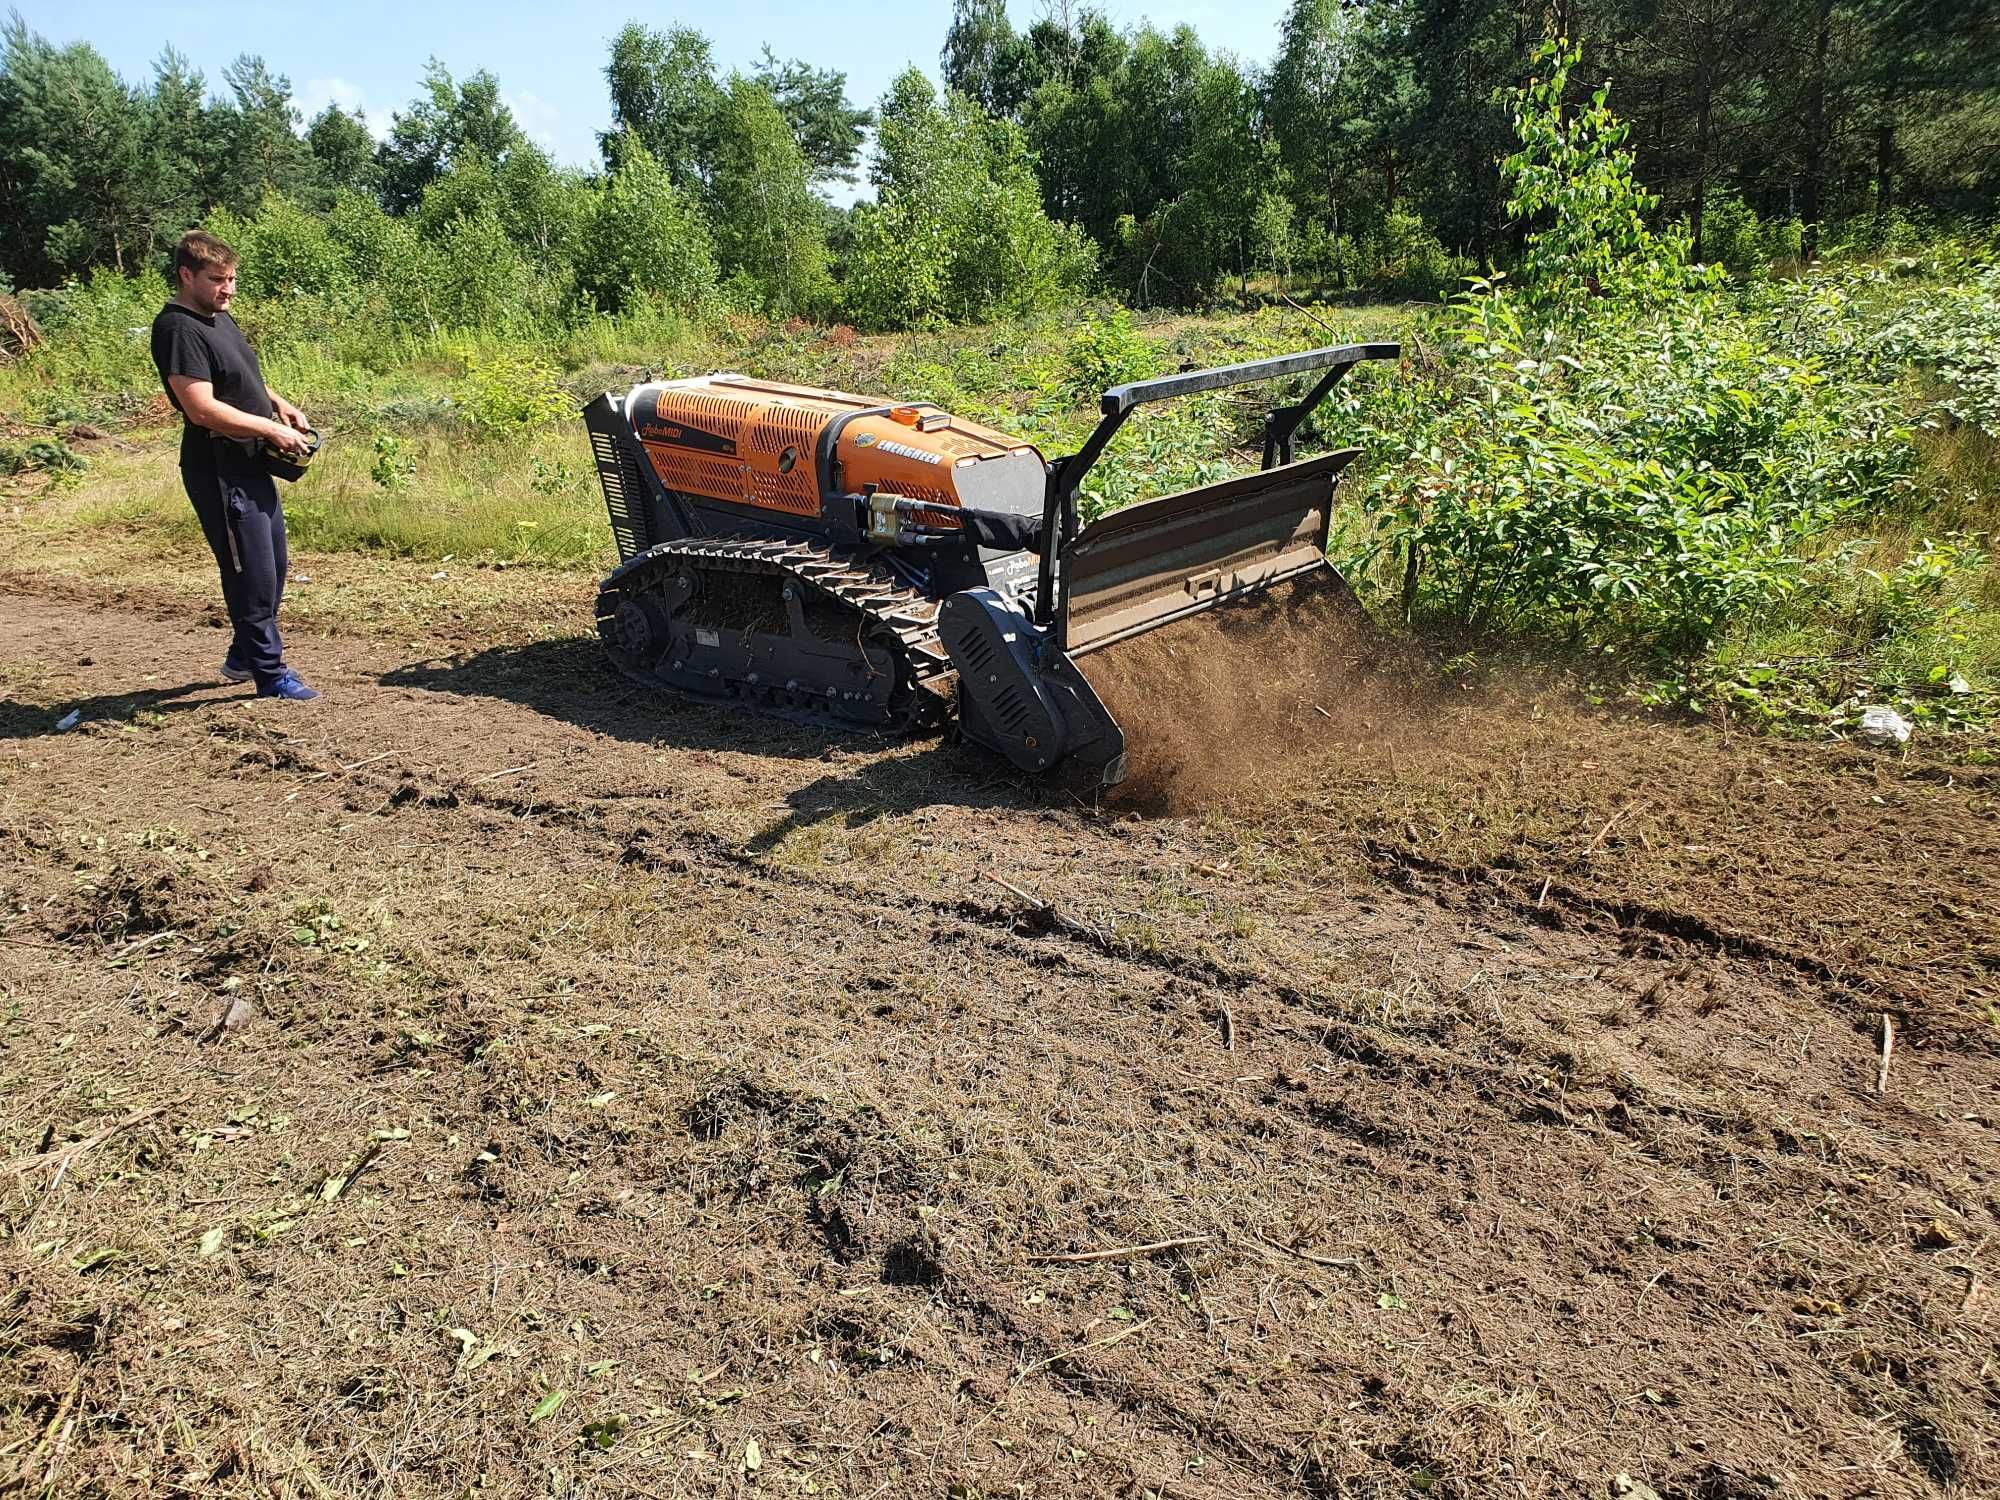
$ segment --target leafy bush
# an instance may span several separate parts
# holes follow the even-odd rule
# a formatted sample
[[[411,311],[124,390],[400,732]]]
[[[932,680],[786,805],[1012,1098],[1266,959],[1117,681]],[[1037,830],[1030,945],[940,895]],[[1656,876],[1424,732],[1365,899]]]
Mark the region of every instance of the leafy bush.
[[[1732,277],[1744,278],[1767,265],[1764,227],[1753,209],[1735,194],[1717,191],[1707,198],[1702,218],[1702,252],[1706,263],[1723,266]]]
[[[1984,564],[1986,558],[1976,539],[1960,534],[1939,541],[1926,538],[1896,569],[1889,573],[1867,570],[1880,588],[1878,618],[1887,629],[1905,628],[1913,621],[1930,617],[1935,601],[1953,579]]]
[[[20,445],[0,443],[0,477],[30,472],[48,473],[60,480],[81,473],[87,466],[87,461],[59,439],[37,439]]]
[[[574,417],[577,404],[562,391],[553,369],[538,357],[520,350],[503,350],[489,354],[470,354],[467,359],[467,373],[458,390],[458,405],[475,428],[489,436],[504,436]]]
[[[1794,594],[1805,575],[1811,541],[1844,517],[1883,508],[1907,492],[1915,463],[1909,428],[1895,387],[1844,380],[1866,335],[1846,291],[1817,284],[1753,294],[1743,306],[1690,277],[1680,236],[1654,237],[1641,218],[1653,203],[1633,186],[1623,131],[1598,91],[1587,108],[1565,118],[1559,101],[1574,52],[1552,50],[1553,73],[1521,90],[1516,120],[1522,150],[1507,163],[1516,211],[1544,216],[1529,240],[1523,295],[1484,281],[1460,298],[1443,328],[1445,366],[1403,381],[1347,388],[1344,407],[1378,463],[1361,494],[1375,531],[1357,546],[1357,561],[1387,563],[1408,610],[1479,634],[1521,633],[1693,654],[1735,621]],[[1740,239],[1760,240],[1752,219],[1737,224]]]
[[[1135,330],[1130,311],[1122,307],[1108,313],[1088,313],[1065,343],[1063,358],[1066,392],[1075,400],[1094,403],[1101,392],[1113,386],[1151,376],[1157,372],[1157,356],[1152,344]]]
[[[1364,508],[1377,522],[1372,555],[1396,559],[1408,608],[1477,632],[1526,632],[1606,644],[1637,643],[1686,653],[1707,643],[1731,620],[1792,593],[1804,573],[1805,542],[1841,517],[1890,502],[1906,484],[1913,456],[1891,393],[1840,391],[1811,361],[1774,359],[1755,325],[1741,323],[1715,294],[1695,295],[1653,318],[1602,318],[1573,334],[1531,322],[1517,300],[1484,283],[1461,300],[1448,336],[1448,373],[1350,390],[1347,413],[1383,464],[1363,488]]]
[[[1217,439],[1230,428],[1225,399],[1216,392],[1157,405],[1140,407],[1087,478],[1078,499],[1085,521],[1137,502],[1227,477],[1239,467]]]
[[[1087,286],[1095,271],[1095,248],[1080,229],[1048,219],[1020,127],[988,116],[975,102],[953,93],[941,105],[927,79],[913,68],[898,78],[884,107],[874,171],[882,186],[878,202],[857,207],[842,300],[856,325],[879,329],[918,328],[1015,316],[1073,301]]]
[[[1876,358],[1916,365],[1933,376],[1939,388],[1929,409],[1933,421],[1964,423],[2000,440],[2000,265],[1989,265],[1967,281],[1930,290],[1905,300],[1868,342],[1868,352]]]
[[[170,292],[163,280],[152,277],[129,277],[101,269],[83,280],[52,291],[25,291],[20,299],[47,339],[23,364],[49,386],[94,391],[158,388],[150,354],[149,328]]]
[[[1472,274],[1472,263],[1447,251],[1419,215],[1398,209],[1388,214],[1364,240],[1362,274],[1369,286],[1405,296],[1432,297],[1455,290]]]
[[[1630,130],[1607,106],[1607,88],[1599,87],[1582,110],[1566,109],[1564,102],[1570,71],[1581,59],[1581,50],[1564,41],[1545,43],[1535,52],[1534,63],[1550,68],[1515,93],[1513,121],[1520,149],[1501,164],[1509,190],[1508,212],[1537,224],[1527,235],[1519,280],[1535,305],[1575,315],[1595,296],[1651,301],[1685,284],[1688,246],[1680,231],[1657,234],[1645,222],[1660,200],[1637,186],[1632,155],[1624,146]]]
[[[532,479],[531,486],[536,493],[552,498],[573,494],[583,486],[585,477],[583,470],[563,457],[546,457],[538,455],[531,460]]]
[[[396,492],[402,490],[414,474],[416,466],[414,458],[408,452],[404,440],[390,433],[378,433],[373,440],[373,460],[370,470],[370,477],[377,486],[385,491]]]
[[[1989,562],[1978,538],[1959,534],[1941,540],[1927,539],[1896,568],[1889,571],[1866,570],[1877,590],[1865,617],[1884,676],[1893,681],[1915,681],[1961,693],[1969,691],[1958,652],[1968,643],[1962,624],[1973,608],[1965,587]]]
[[[615,314],[653,301],[682,310],[697,308],[713,295],[717,280],[715,256],[708,228],[695,205],[674,185],[667,171],[634,139],[619,148],[619,165],[603,186],[582,229],[577,275],[580,288],[599,308]]]
[[[246,298],[267,299],[306,294],[336,301],[353,296],[357,285],[348,255],[324,219],[279,194],[267,192],[254,215],[244,220],[220,210],[210,216],[209,228],[240,254],[239,291]]]
[[[1803,254],[1804,225],[1795,215],[1780,219],[1775,218],[1764,224],[1762,234],[1762,257],[1768,263],[1795,261]]]

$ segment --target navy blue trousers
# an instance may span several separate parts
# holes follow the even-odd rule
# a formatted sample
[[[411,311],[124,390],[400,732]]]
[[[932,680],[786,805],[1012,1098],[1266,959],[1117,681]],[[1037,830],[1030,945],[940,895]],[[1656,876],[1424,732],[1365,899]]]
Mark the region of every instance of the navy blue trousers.
[[[224,459],[211,469],[182,465],[183,482],[219,568],[225,604],[234,631],[229,657],[250,673],[260,688],[272,684],[284,673],[283,649],[277,621],[287,569],[286,535],[282,505],[274,478],[247,459],[237,459],[219,443]]]

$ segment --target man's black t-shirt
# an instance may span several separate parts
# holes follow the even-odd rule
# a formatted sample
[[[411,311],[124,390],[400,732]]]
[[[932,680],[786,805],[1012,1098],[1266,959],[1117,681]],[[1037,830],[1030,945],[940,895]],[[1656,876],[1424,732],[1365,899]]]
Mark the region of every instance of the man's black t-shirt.
[[[254,352],[227,311],[204,316],[175,301],[168,302],[156,318],[151,329],[151,353],[170,401],[181,410],[167,377],[177,375],[210,382],[217,400],[257,417],[270,418],[275,413]],[[258,445],[257,439],[220,438],[191,421],[185,422],[181,453],[182,467],[201,473],[213,472],[222,457],[252,457]]]

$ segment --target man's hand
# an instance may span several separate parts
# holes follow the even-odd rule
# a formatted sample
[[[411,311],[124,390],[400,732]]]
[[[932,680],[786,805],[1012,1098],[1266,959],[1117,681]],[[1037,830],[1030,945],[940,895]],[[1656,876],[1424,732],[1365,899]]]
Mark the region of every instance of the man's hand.
[[[270,443],[289,456],[297,457],[305,455],[310,449],[303,428],[276,421],[267,423],[269,430],[265,435]],[[298,416],[295,410],[291,415]]]
[[[268,392],[268,387],[266,394],[270,394],[278,420],[294,431],[302,433],[311,431],[310,423],[303,412],[282,398]]]

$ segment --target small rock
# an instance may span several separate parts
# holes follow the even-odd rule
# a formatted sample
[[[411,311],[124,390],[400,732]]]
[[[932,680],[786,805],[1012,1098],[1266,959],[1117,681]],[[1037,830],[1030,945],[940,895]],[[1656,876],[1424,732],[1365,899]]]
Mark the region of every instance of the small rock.
[[[1949,1249],[1959,1244],[1959,1236],[1939,1218],[1934,1217],[1919,1235],[1919,1246],[1929,1249]]]
[[[252,1005],[240,996],[231,995],[210,1027],[197,1038],[197,1045],[207,1045],[226,1035],[233,1035],[244,1031],[255,1021],[257,1013]]]
[[[1883,706],[1869,706],[1862,709],[1859,722],[1859,733],[1864,742],[1872,746],[1887,748],[1907,743],[1912,735],[1912,725],[1893,709]]]

